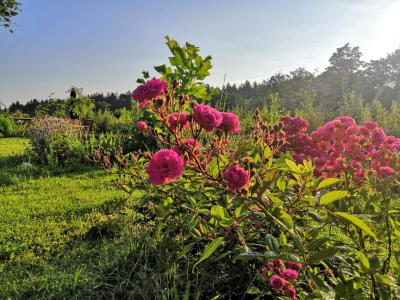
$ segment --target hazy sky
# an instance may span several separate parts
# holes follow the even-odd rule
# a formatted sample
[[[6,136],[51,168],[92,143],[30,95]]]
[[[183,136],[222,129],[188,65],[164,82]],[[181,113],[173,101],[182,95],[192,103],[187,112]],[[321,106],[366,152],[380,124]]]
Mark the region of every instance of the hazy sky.
[[[182,44],[187,41],[199,47],[201,56],[212,55],[213,70],[205,82],[215,86],[222,86],[225,73],[227,82],[240,83],[246,80],[259,82],[280,71],[288,72],[302,66],[311,71],[317,68],[321,71],[328,66],[328,59],[336,49],[349,42],[353,46],[359,46],[364,60],[377,59],[398,48],[400,44],[399,26],[400,2],[396,0],[302,0],[246,0],[205,0],[201,1],[185,0],[168,1],[164,0],[122,0],[118,1],[90,0],[51,1],[47,0],[18,0],[23,3],[20,15],[12,19],[15,23],[13,35],[0,26],[0,100],[8,105],[17,100],[24,103],[31,99],[46,99],[52,92],[56,98],[67,98],[66,90],[72,85],[82,87],[85,94],[97,92],[115,92],[124,93],[135,88],[137,79],[143,70],[149,70],[151,76],[158,76],[152,66],[168,63],[169,50],[165,44],[164,36],[168,35]]]

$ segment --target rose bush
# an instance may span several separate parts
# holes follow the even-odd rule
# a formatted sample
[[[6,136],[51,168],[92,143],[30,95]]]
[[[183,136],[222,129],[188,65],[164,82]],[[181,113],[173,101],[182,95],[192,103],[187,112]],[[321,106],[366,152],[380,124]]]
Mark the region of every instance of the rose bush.
[[[204,243],[208,244],[193,266],[193,271],[219,249],[218,258],[241,274],[238,278],[230,271],[232,286],[238,287],[238,294],[255,294],[266,299],[399,299],[398,272],[400,264],[399,244],[395,240],[400,237],[398,193],[399,155],[397,151],[400,140],[385,135],[384,131],[371,121],[359,127],[350,116],[339,117],[309,135],[305,133],[309,123],[301,117],[282,117],[277,124],[265,124],[257,109],[253,115],[254,123],[249,136],[234,146],[230,141],[232,135],[239,131],[240,121],[234,114],[219,111],[205,104],[197,104],[200,99],[207,101],[210,97],[193,78],[204,79],[210,67],[210,57],[202,58],[195,46],[188,44],[184,47],[167,37],[167,44],[174,55],[170,60],[175,70],[164,65],[155,68],[164,77],[154,83],[168,82],[168,90],[162,89],[148,97],[134,97],[147,102],[145,107],[158,117],[162,129],[169,134],[162,136],[153,128],[145,132],[165,147],[152,155],[140,152],[127,156],[119,156],[119,166],[113,166],[101,152],[96,152],[96,158],[108,172],[129,176],[120,176],[120,184],[128,193],[142,189],[143,194],[139,201],[142,206],[154,207],[159,218],[178,218],[184,220],[191,235],[179,256],[194,257],[190,250]],[[134,95],[144,95],[147,84],[142,78],[141,83]],[[198,142],[207,136],[209,143]]]

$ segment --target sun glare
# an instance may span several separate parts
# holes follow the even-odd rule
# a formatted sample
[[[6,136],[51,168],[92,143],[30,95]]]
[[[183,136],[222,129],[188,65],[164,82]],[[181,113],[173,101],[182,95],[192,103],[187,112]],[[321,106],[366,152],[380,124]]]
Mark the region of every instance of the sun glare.
[[[400,36],[398,35],[398,31],[400,27],[400,19],[399,15],[400,11],[400,3],[392,6],[383,14],[379,18],[374,32],[374,36],[371,41],[370,49],[369,51],[373,59],[378,59],[378,58],[386,56],[387,53],[395,51],[399,47],[400,43]],[[370,21],[373,22],[373,20]]]

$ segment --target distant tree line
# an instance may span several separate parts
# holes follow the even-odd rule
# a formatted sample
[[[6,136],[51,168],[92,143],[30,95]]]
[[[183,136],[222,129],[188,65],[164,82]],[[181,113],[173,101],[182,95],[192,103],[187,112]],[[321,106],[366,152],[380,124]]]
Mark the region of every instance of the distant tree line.
[[[392,105],[400,102],[400,48],[380,59],[367,62],[363,61],[359,47],[352,47],[347,43],[343,47],[337,48],[329,60],[330,65],[321,73],[311,72],[303,68],[299,68],[286,74],[281,72],[276,73],[268,79],[259,83],[246,81],[239,85],[228,83],[219,89],[221,94],[212,98],[211,105],[223,105],[226,111],[238,108],[249,110],[271,105],[271,95],[279,95],[282,108],[292,114],[308,113],[312,110],[326,116],[332,116],[342,113],[353,113],[362,114],[362,110],[369,109],[373,110],[378,102],[382,109],[388,111],[392,109]],[[113,111],[124,108],[131,109],[131,92],[129,91],[123,94],[113,93],[97,93],[86,96],[94,100],[96,110],[108,110]],[[18,110],[33,116],[38,105],[54,100],[41,100],[33,99],[24,104],[17,102],[11,104],[9,108],[11,112]],[[211,85],[206,87],[212,89]]]

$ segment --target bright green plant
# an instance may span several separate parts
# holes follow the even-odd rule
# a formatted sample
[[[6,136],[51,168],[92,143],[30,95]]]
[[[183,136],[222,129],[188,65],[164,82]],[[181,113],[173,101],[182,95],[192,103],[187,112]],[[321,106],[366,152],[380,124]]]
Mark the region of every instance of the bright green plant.
[[[340,117],[320,128],[309,137],[304,133],[309,125],[302,117],[284,117],[276,124],[265,124],[260,118],[260,111],[256,110],[253,116],[254,121],[249,138],[241,141],[236,148],[231,148],[229,140],[239,131],[239,120],[234,114],[221,112],[190,98],[188,94],[194,96],[186,78],[195,64],[188,61],[177,65],[181,70],[162,68],[165,80],[153,78],[133,92],[133,98],[156,114],[161,124],[152,128],[144,122],[138,122],[137,129],[165,145],[156,153],[115,154],[118,163],[113,165],[108,154],[97,150],[95,159],[110,173],[119,174],[119,185],[128,193],[142,191],[140,203],[144,207],[152,207],[160,219],[178,218],[185,221],[192,238],[187,240],[187,246],[182,249],[181,256],[187,255],[196,245],[208,243],[193,268],[193,272],[219,250],[219,259],[231,257],[234,263],[241,262],[240,275],[253,278],[251,285],[243,286],[238,293],[285,299],[399,299],[398,272],[400,260],[400,245],[394,240],[400,236],[398,192],[399,158],[400,140],[386,137],[384,131],[373,122],[366,122],[365,126],[357,126],[351,117]],[[170,64],[177,64],[183,55],[176,48]],[[169,46],[178,44],[166,38]],[[158,135],[160,128],[169,134]],[[213,135],[212,139],[203,139],[204,135]]]

